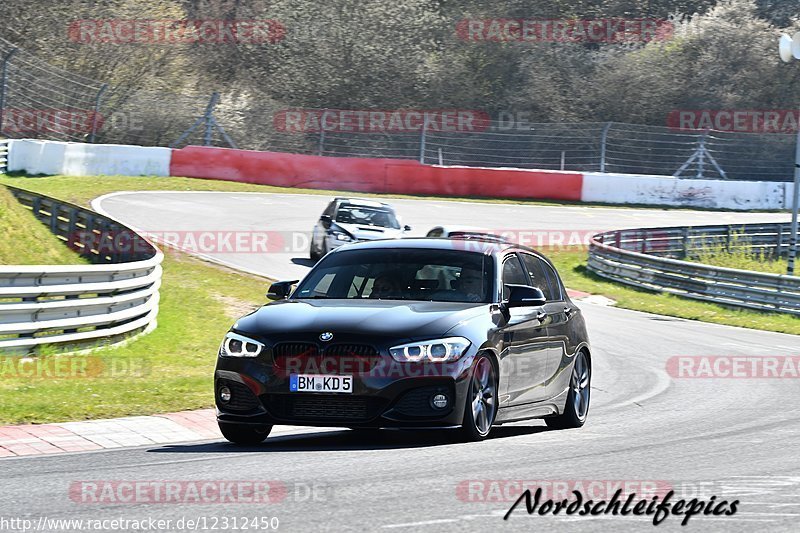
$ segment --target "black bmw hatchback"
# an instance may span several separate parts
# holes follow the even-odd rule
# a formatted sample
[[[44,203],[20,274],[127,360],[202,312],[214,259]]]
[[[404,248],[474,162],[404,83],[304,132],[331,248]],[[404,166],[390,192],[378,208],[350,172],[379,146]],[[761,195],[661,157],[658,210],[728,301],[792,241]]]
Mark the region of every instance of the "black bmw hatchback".
[[[591,353],[582,312],[571,302],[553,265],[534,250],[508,243],[463,239],[405,239],[344,245],[323,258],[292,292],[293,281],[273,283],[267,297],[277,301],[239,319],[227,333],[219,349],[215,377],[215,393],[219,426],[226,440],[248,445],[264,441],[274,425],[341,426],[355,428],[457,428],[465,440],[486,439],[493,425],[542,417],[551,428],[578,428],[586,421],[590,401]]]

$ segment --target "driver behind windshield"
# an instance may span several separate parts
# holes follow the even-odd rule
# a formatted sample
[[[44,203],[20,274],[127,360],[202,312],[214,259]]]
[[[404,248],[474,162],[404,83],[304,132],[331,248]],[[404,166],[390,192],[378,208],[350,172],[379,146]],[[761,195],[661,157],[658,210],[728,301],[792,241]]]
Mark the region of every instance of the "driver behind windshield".
[[[376,277],[373,283],[372,289],[368,298],[375,299],[385,299],[396,298],[400,296],[399,291],[399,284],[394,275],[385,273]]]

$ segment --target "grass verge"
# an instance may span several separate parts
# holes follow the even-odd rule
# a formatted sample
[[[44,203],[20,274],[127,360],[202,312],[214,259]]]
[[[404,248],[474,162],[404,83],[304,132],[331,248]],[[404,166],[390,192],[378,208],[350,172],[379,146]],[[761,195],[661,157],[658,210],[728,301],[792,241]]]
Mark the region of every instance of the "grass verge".
[[[68,248],[42,224],[36,219],[30,210],[23,207],[5,187],[0,186],[0,227],[4,236],[0,239],[0,265],[54,265],[89,264],[86,260]]]
[[[774,250],[768,250],[762,247],[754,247],[746,234],[734,232],[728,242],[723,237],[692,250],[691,257],[687,260],[710,265],[728,268],[776,274],[787,274],[788,260],[783,258],[775,257]]]

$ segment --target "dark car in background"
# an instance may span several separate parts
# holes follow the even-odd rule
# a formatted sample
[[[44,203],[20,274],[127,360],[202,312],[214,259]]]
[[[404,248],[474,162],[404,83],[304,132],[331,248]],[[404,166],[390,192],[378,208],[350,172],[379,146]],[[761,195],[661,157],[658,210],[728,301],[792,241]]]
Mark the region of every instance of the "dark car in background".
[[[404,239],[344,245],[325,256],[291,293],[295,281],[273,283],[268,296],[277,301],[239,319],[224,338],[218,354],[215,376],[215,391],[219,425],[224,436],[232,442],[250,444],[264,440],[274,425],[341,426],[355,428],[457,428],[466,440],[486,439],[493,425],[541,417],[552,428],[578,428],[585,423],[590,402],[591,354],[583,316],[568,296],[553,265],[534,250],[509,243],[468,239]]]

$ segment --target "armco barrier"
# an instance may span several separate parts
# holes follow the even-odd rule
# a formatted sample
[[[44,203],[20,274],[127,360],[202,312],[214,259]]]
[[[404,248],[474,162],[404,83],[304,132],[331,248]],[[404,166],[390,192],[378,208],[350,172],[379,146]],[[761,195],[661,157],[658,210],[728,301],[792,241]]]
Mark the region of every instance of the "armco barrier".
[[[408,194],[426,194],[518,198],[532,198],[580,201],[582,180],[582,174],[568,172],[466,167],[449,167],[424,165],[416,161],[396,159],[343,158],[190,146],[173,152],[169,175],[235,181],[281,186]]]
[[[45,266],[0,266],[0,355],[35,352],[41,345],[59,345],[73,348],[107,344],[142,331],[155,324],[158,309],[162,254],[157,248],[117,222],[86,209],[27,191],[9,187],[13,195],[66,244],[79,250],[95,264],[87,265]],[[136,245],[122,249],[115,240],[121,235],[136,237]]]
[[[8,141],[5,139],[0,139],[0,174],[5,173],[7,169],[8,147]]]
[[[736,247],[780,255],[788,249],[789,224],[751,224],[738,226],[708,226],[689,228],[654,228],[613,231],[595,235],[590,243],[588,269],[603,277],[632,286],[725,305],[800,315],[800,277],[718,267],[676,259],[688,257],[705,246]]]

